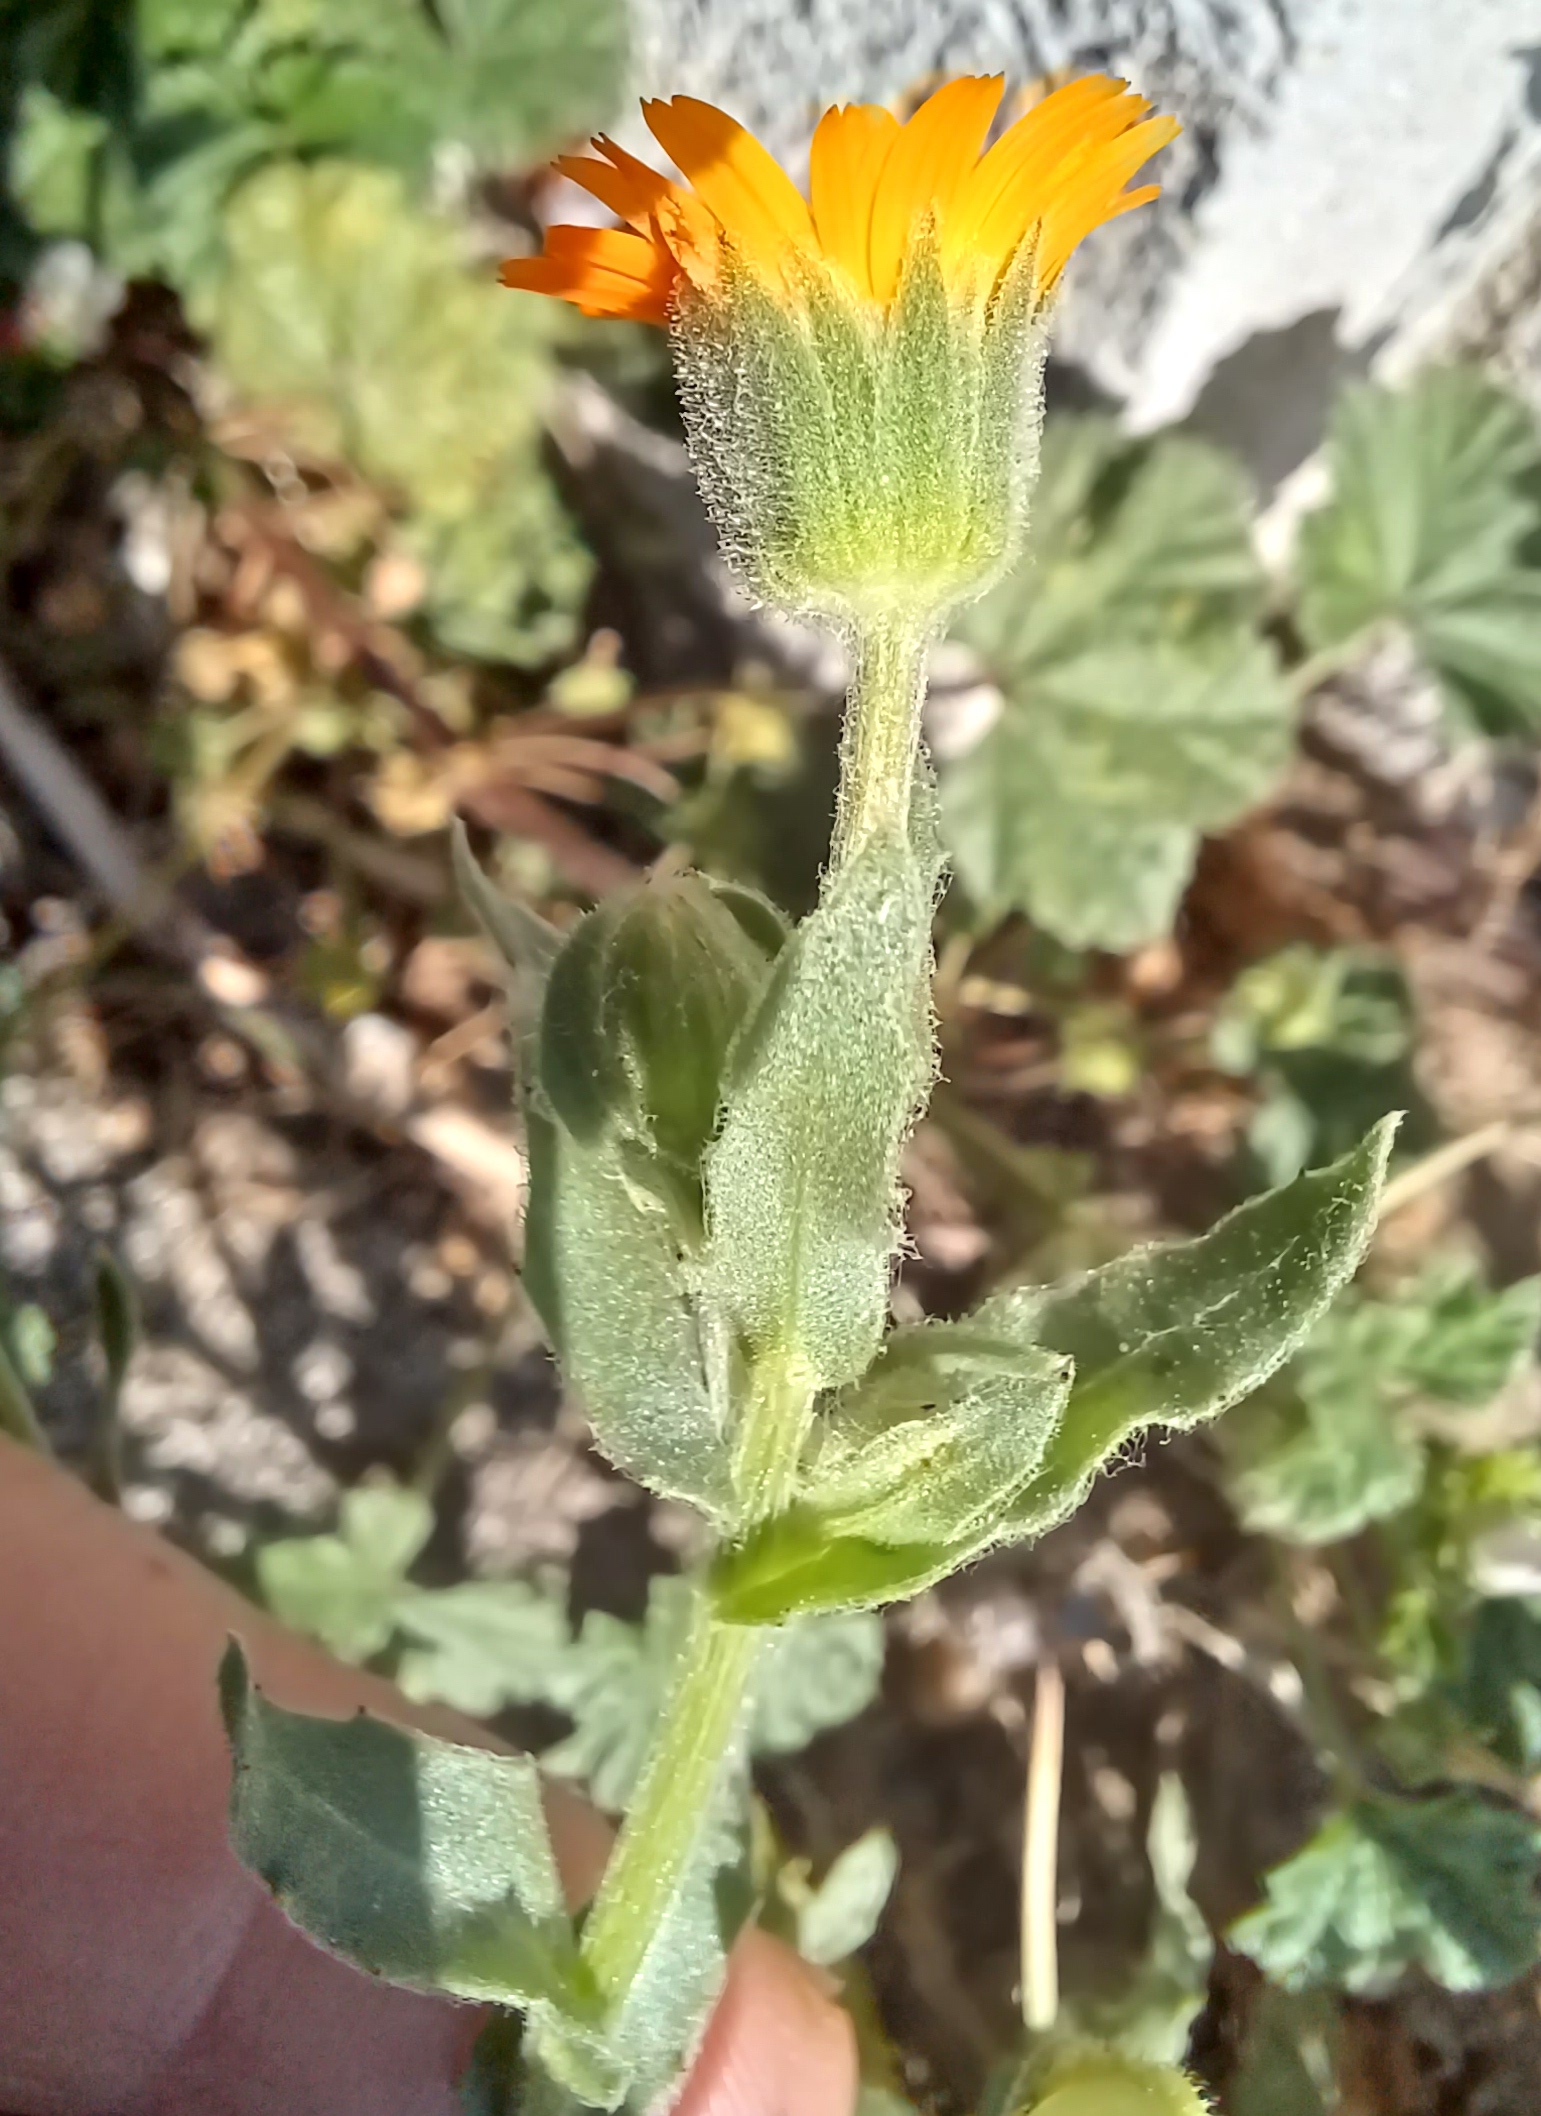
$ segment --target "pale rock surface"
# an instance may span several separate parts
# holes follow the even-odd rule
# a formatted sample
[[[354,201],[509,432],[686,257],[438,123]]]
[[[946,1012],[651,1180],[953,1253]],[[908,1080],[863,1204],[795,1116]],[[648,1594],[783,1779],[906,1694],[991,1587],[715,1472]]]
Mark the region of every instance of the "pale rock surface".
[[[646,92],[696,92],[732,108],[800,172],[812,119],[827,100],[902,98],[935,74],[1003,69],[1014,87],[1047,75],[1109,67],[1185,122],[1184,138],[1164,158],[1162,204],[1100,234],[1076,263],[1058,348],[1142,427],[1184,418],[1241,448],[1268,490],[1313,451],[1338,381],[1364,369],[1394,374],[1417,360],[1465,352],[1495,361],[1541,402],[1541,0],[639,0],[638,85]]]

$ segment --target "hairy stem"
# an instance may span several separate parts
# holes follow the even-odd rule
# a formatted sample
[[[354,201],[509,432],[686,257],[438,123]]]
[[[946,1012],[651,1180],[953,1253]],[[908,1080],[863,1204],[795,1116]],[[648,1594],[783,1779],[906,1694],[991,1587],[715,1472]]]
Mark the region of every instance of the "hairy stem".
[[[740,1730],[754,1660],[763,1634],[751,1628],[721,1625],[702,1595],[647,1767],[627,1815],[583,1935],[582,1952],[611,2006],[623,2004],[683,1880],[710,1815],[725,1763]]]
[[[688,1872],[712,1813],[725,1768],[741,1736],[751,1675],[763,1632],[717,1622],[702,1592],[649,1759],[584,1930],[582,1952],[612,2010],[624,2005]],[[845,722],[832,872],[875,833],[908,831],[919,744],[927,626],[886,611],[865,616],[860,629],[857,672]],[[814,1392],[794,1346],[759,1361],[748,1378],[739,1425],[735,1467],[740,1533],[787,1504],[812,1411]]]
[[[797,1466],[812,1418],[814,1390],[792,1361],[767,1358],[758,1363],[750,1381],[737,1438],[733,1478],[745,1531],[780,1510],[791,1497]]]
[[[830,871],[836,872],[857,846],[880,829],[902,834],[907,830],[919,748],[926,654],[931,626],[888,611],[866,615],[858,628],[856,673],[846,711],[841,753],[841,782]]]

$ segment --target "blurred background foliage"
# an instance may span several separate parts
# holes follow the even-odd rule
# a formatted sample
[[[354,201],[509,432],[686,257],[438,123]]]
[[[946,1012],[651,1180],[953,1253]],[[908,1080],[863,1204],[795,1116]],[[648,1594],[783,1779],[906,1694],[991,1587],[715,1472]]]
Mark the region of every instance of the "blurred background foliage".
[[[495,265],[561,207],[545,158],[622,112],[629,48],[620,0],[0,0],[0,1411],[328,1645],[530,1743],[612,1809],[624,1800],[673,1647],[689,1532],[598,1464],[556,1387],[509,1261],[523,1178],[508,1045],[521,1011],[453,888],[449,826],[461,816],[501,886],[562,923],[651,867],[696,861],[806,911],[829,834],[840,654],[735,596],[695,502],[658,335],[585,323],[497,287]],[[1515,2116],[1541,2099],[1537,1791],[1541,1762],[1541,771],[1541,442],[1530,406],[1490,376],[1454,367],[1345,389],[1306,494],[1258,494],[1238,460],[1191,431],[1133,436],[1055,372],[1030,548],[935,654],[928,718],[955,878],[937,919],[944,1086],[906,1161],[911,1241],[895,1311],[963,1313],[992,1282],[1047,1277],[1211,1220],[1245,1194],[1340,1152],[1388,1107],[1409,1111],[1384,1232],[1362,1280],[1291,1368],[1210,1436],[1151,1451],[1033,1554],[1003,1554],[906,1611],[792,1633],[759,1702],[753,1878],[767,1924],[840,1973],[859,2028],[870,2116],[973,2109],[1016,2033],[1017,1867],[1035,1671],[1059,1666],[1070,1690],[1059,1901],[1067,2017],[1138,2052],[1190,2058],[1230,2116]]]

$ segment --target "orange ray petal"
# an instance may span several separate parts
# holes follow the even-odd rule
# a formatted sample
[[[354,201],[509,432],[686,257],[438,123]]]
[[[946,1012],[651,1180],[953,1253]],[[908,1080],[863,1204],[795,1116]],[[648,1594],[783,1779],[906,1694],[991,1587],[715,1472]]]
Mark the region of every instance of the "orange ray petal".
[[[1092,212],[1079,215],[1066,214],[1044,223],[1035,265],[1038,281],[1045,289],[1055,285],[1075,248],[1094,230],[1127,212],[1160,196],[1161,186],[1153,183],[1117,195],[1111,202]]]
[[[939,226],[945,225],[959,191],[978,158],[1004,89],[1003,76],[961,78],[947,83],[930,97],[893,139],[875,186],[869,244],[869,266],[872,291],[885,304],[893,298],[917,219],[929,209],[935,212]]]
[[[776,276],[793,251],[813,252],[817,244],[808,207],[780,165],[750,133],[720,109],[695,99],[682,96],[643,104],[643,115],[651,132],[750,263]]]
[[[633,227],[643,231],[660,206],[676,189],[669,179],[601,134],[593,142],[605,159],[568,155],[557,156],[554,165],[560,172],[592,194]]]
[[[884,161],[900,128],[892,113],[876,105],[855,105],[827,109],[815,130],[810,151],[810,204],[819,242],[826,257],[846,272],[861,293],[871,296],[868,248],[875,186]]]
[[[499,274],[504,285],[563,298],[589,316],[623,316],[646,322],[665,323],[677,271],[672,256],[658,241],[624,230],[559,225],[548,230],[545,249],[540,256],[506,260]]]
[[[1136,195],[1123,188],[1150,157],[1169,142],[1181,128],[1175,119],[1161,116],[1135,126],[1118,141],[1074,158],[1078,166],[1056,173],[1052,194],[1044,206],[1035,270],[1041,282],[1048,286],[1058,277],[1074,248],[1096,227],[1159,194],[1159,186],[1143,186]]]
[[[957,201],[944,246],[950,261],[974,252],[1004,262],[1035,215],[1038,188],[1057,161],[1080,144],[1117,138],[1148,106],[1139,98],[1126,98],[1126,83],[1106,76],[1087,76],[1065,85],[1031,108],[992,146],[970,175]]]

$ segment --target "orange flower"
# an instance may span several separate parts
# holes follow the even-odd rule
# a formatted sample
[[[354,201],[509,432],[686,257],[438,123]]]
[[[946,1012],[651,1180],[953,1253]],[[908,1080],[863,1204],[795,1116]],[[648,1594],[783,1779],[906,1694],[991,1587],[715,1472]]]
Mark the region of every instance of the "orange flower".
[[[886,311],[892,305],[917,230],[933,229],[950,295],[987,300],[1026,241],[1033,244],[1033,275],[1041,292],[1052,289],[1076,245],[1094,228],[1157,195],[1157,185],[1125,188],[1144,163],[1179,130],[1175,119],[1146,117],[1150,104],[1113,78],[1091,75],[1054,91],[984,149],[1002,95],[1002,78],[964,77],[942,86],[903,124],[877,105],[850,105],[827,110],[812,137],[809,200],[745,128],[711,105],[684,96],[642,105],[648,129],[687,179],[683,185],[666,178],[603,136],[594,141],[600,158],[563,156],[556,166],[618,214],[625,228],[552,227],[541,256],[506,262],[503,283],[564,298],[587,314],[665,323],[680,275],[707,292],[716,286],[725,249],[772,289],[795,300],[798,280],[821,265],[841,275],[851,290]]]

